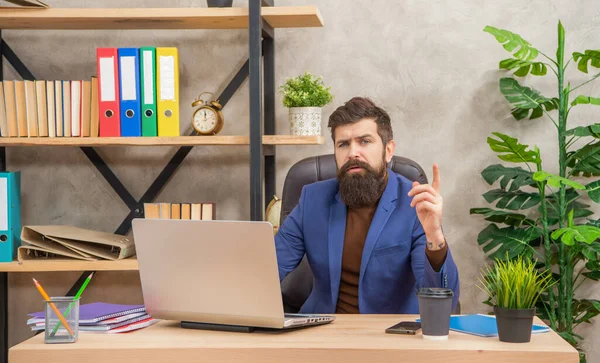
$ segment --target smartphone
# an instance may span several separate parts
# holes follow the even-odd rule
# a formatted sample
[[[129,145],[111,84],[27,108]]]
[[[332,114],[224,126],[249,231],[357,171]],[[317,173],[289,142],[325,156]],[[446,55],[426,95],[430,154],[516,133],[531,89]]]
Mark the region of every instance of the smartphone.
[[[394,334],[406,334],[415,335],[417,331],[421,328],[421,324],[420,322],[410,321],[403,321],[399,323],[386,329],[385,333]]]

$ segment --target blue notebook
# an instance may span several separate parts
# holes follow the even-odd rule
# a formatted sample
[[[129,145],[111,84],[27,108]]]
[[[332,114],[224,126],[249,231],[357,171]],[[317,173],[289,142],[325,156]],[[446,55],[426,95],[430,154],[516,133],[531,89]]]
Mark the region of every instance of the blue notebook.
[[[450,329],[454,331],[485,337],[493,337],[498,336],[498,333],[495,316],[479,314],[470,314],[472,315],[454,316],[450,317]],[[549,328],[546,326],[533,324],[532,333],[539,333],[548,332]]]

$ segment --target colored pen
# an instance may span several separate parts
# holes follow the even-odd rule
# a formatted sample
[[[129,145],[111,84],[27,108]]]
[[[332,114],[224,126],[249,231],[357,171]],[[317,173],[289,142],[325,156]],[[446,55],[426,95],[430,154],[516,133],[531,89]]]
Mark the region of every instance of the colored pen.
[[[71,335],[74,336],[74,332],[73,331],[67,322],[64,317],[57,308],[54,303],[50,303],[50,306],[53,310],[59,319]],[[35,282],[36,287],[44,299],[48,301],[50,300],[50,298],[39,283],[35,278],[33,278],[34,284]]]
[[[86,279],[76,294],[74,298],[75,300],[81,297],[82,294],[85,289],[91,280],[92,277],[94,273],[92,272]],[[65,315],[69,316],[68,315],[72,308],[75,302],[71,302],[71,303],[65,312]],[[51,334],[51,337],[55,335],[58,330],[60,326],[60,322],[59,322],[54,329]]]

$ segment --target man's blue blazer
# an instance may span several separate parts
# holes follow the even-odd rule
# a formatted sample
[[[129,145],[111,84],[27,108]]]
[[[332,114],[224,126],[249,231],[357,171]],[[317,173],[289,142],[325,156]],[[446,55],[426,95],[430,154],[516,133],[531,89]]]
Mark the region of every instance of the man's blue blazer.
[[[459,278],[457,269],[449,249],[443,267],[437,272],[433,270],[425,254],[426,236],[414,208],[410,206],[411,198],[407,195],[412,186],[412,182],[388,169],[388,182],[378,205],[367,235],[362,256],[359,281],[359,313],[400,314],[419,314],[416,292],[419,287],[448,287],[454,291],[453,309],[459,299]],[[304,185],[298,204],[282,224],[275,238],[280,281],[296,268],[305,254],[314,275],[313,290],[301,309],[300,313],[313,313],[328,314],[335,313],[339,290],[347,208],[340,197],[337,178]]]

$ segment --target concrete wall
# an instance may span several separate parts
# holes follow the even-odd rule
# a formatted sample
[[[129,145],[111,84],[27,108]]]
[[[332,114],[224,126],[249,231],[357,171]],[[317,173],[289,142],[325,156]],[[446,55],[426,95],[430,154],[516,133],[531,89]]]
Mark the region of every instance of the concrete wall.
[[[599,48],[600,15],[594,1],[562,2],[502,0],[492,2],[454,1],[318,1],[326,27],[311,29],[281,29],[276,31],[276,84],[307,70],[324,77],[335,95],[334,102],[323,109],[324,123],[333,109],[355,95],[369,96],[391,113],[398,154],[419,161],[431,179],[431,165],[437,161],[441,170],[445,230],[461,275],[463,312],[487,312],[482,293],[474,286],[479,270],[486,262],[476,242],[477,233],[486,225],[480,217],[469,216],[469,208],[488,206],[480,195],[490,189],[479,174],[486,166],[499,161],[485,143],[492,130],[503,132],[540,147],[547,170],[556,171],[556,133],[548,119],[517,122],[510,117],[510,107],[498,91],[498,62],[510,55],[483,29],[485,24],[508,29],[519,34],[550,56],[555,54],[557,21],[561,19],[567,31],[567,53]],[[181,130],[190,131],[191,101],[202,91],[220,92],[248,56],[247,31],[192,30],[108,31],[6,31],[1,34],[39,79],[86,79],[95,74],[95,47],[178,46],[180,53],[181,95]],[[16,147],[7,149],[9,170],[23,170],[23,224],[69,224],[113,232],[129,211],[78,148],[36,148]],[[247,147],[195,147],[156,201],[181,201],[212,200],[218,204],[218,219],[249,219],[249,156]],[[98,150],[136,198],[141,196],[177,148],[116,147]],[[41,301],[30,280],[35,275],[52,295],[64,293],[78,277],[78,273],[10,274],[10,345],[32,336],[25,325],[26,313],[41,309]],[[121,303],[142,302],[137,272],[105,272],[96,275],[82,302],[102,300]],[[332,142],[328,136],[324,146],[277,147],[277,192],[279,196],[288,167],[303,157],[332,152]],[[226,122],[222,135],[248,134],[248,87],[247,82],[224,110]],[[580,328],[591,363],[600,360],[600,340],[597,323]],[[202,0],[129,1],[129,7],[205,7]],[[124,7],[119,0],[82,1],[49,1],[53,7]],[[571,114],[571,125],[595,120],[598,110],[581,108]],[[527,78],[528,83],[554,96],[554,79],[550,76],[540,79]],[[288,134],[287,113],[277,95],[277,132]],[[600,289],[585,284],[580,295],[599,299]],[[313,5],[315,1],[301,0],[289,1],[277,0],[278,5]],[[568,73],[574,85],[583,81],[582,74],[575,71]],[[5,79],[19,78],[11,68],[5,65]],[[586,94],[598,97],[596,86],[589,86]],[[233,5],[246,6],[246,1],[236,0]]]

